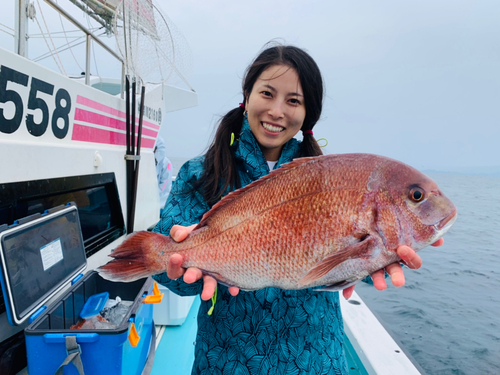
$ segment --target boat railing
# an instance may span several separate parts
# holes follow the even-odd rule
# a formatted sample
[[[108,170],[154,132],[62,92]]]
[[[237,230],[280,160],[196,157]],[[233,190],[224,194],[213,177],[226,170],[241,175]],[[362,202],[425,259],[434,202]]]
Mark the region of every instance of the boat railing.
[[[90,68],[91,62],[90,58],[91,54],[91,42],[92,40],[99,44],[102,48],[112,55],[116,59],[121,62],[122,66],[121,83],[121,97],[123,98],[124,89],[125,69],[125,63],[121,56],[120,56],[108,46],[104,43],[87,28],[83,25],[71,15],[52,0],[43,0],[48,4],[65,17],[69,21],[86,34],[86,54],[85,77],[85,84],[90,86]]]

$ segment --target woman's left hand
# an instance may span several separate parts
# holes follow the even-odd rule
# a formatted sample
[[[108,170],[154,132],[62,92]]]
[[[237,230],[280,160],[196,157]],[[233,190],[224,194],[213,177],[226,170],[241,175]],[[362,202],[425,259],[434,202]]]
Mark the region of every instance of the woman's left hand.
[[[377,290],[384,290],[387,288],[387,284],[385,280],[385,271],[388,273],[394,286],[399,287],[403,286],[405,283],[405,279],[403,270],[399,262],[397,262],[389,265],[382,269],[375,272],[371,275],[374,286]],[[412,269],[417,269],[421,267],[422,263],[421,257],[412,249],[408,246],[402,245],[397,248],[397,255],[401,258],[402,262]],[[355,286],[352,286],[343,290],[343,296],[347,299],[351,297]],[[436,247],[440,246],[445,242],[442,238],[431,245]]]

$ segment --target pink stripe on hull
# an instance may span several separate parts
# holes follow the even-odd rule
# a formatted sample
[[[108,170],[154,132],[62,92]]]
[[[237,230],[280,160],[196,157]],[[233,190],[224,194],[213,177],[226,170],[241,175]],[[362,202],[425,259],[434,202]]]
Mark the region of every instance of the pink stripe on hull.
[[[126,126],[125,122],[120,120],[78,108],[76,108],[75,113],[75,121],[84,121],[89,123],[108,127],[125,131],[126,130]],[[156,138],[158,132],[143,127],[142,133],[146,136],[150,136]],[[138,126],[137,124],[135,130],[137,136],[138,130]]]
[[[126,146],[126,135],[121,133],[91,127],[75,123],[74,122],[72,140],[77,141],[89,142],[96,143],[118,145]],[[154,140],[142,137],[141,147],[148,148],[153,148],[155,143]]]
[[[121,118],[126,119],[126,115],[124,112],[94,101],[90,99],[77,95],[77,103],[84,105],[88,107],[96,109],[103,112],[108,113]],[[160,126],[153,123],[148,122],[143,119],[143,124],[158,130],[160,129]],[[138,124],[139,119],[137,116],[136,121]]]

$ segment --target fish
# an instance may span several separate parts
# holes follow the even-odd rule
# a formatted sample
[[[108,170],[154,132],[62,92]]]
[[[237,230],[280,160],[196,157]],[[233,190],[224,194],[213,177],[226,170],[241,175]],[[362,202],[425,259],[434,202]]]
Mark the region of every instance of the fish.
[[[457,219],[457,208],[432,179],[411,166],[384,156],[357,153],[353,154],[334,154],[295,159],[247,186],[230,193],[212,207],[184,241],[177,243],[167,235],[144,231],[133,233],[109,255],[114,259],[99,268],[98,272],[108,280],[126,282],[165,272],[170,256],[175,253],[183,255],[183,268],[196,267],[226,286],[235,286],[247,291],[273,287],[289,290],[312,288],[327,291],[338,291],[355,284],[374,272],[401,260],[395,252],[399,245],[407,245],[418,251],[440,239],[450,228]]]

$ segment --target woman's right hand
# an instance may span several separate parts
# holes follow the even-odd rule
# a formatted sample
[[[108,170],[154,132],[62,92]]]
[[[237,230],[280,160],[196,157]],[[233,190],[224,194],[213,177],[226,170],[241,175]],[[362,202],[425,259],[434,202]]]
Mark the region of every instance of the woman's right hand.
[[[167,268],[167,275],[170,279],[175,280],[183,276],[184,282],[190,284],[199,280],[203,277],[204,284],[201,296],[202,300],[209,300],[214,295],[217,284],[217,280],[210,276],[204,275],[200,269],[192,267],[188,268],[187,270],[181,267],[184,260],[181,254],[173,254],[169,260]],[[191,233],[196,226],[196,224],[187,227],[179,225],[175,225],[171,228],[170,235],[176,242],[181,242]],[[239,288],[235,287],[229,287],[229,291],[231,295],[236,296],[239,292]]]

